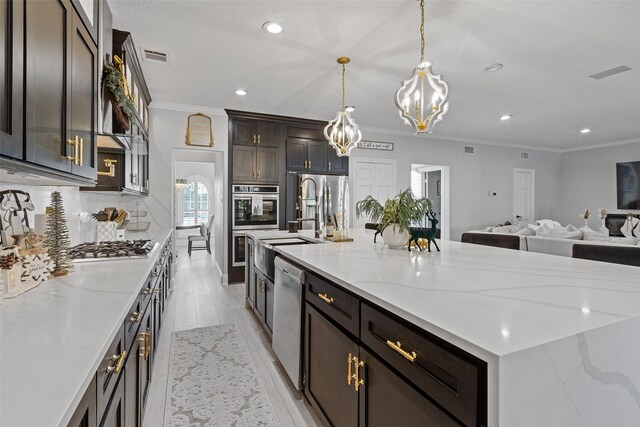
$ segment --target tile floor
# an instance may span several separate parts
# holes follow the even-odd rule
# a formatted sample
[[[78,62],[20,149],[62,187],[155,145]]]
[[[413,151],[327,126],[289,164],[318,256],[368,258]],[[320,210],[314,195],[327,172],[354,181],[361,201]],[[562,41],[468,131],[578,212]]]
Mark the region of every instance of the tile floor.
[[[255,317],[244,305],[244,286],[241,284],[222,286],[214,271],[212,255],[200,251],[194,252],[190,258],[184,245],[176,248],[178,255],[174,283],[174,289],[166,309],[164,324],[161,330],[144,420],[143,427],[163,427],[164,417],[171,336],[170,332],[225,323],[235,323],[242,334],[282,427],[293,426],[321,426],[318,418],[303,397],[285,379],[285,374],[271,350],[270,340]]]

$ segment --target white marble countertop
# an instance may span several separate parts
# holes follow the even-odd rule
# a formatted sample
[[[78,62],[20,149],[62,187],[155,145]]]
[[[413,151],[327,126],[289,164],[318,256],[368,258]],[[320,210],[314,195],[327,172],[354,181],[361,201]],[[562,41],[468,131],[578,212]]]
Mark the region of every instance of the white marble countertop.
[[[159,243],[147,259],[117,260],[74,264],[75,270],[67,276],[49,280],[37,287],[15,298],[2,300],[0,305],[0,427],[66,426],[93,377],[102,359],[159,256],[161,248],[172,232],[166,231],[152,237],[143,232],[131,237],[138,239],[153,239]]]
[[[250,230],[252,231],[247,231],[246,235],[256,240],[272,239],[277,238],[292,238],[299,237],[307,240],[320,242],[321,240],[315,238],[314,234],[314,230],[301,230],[295,233],[290,233],[286,230]]]
[[[442,252],[424,252],[388,249],[379,237],[377,245],[373,243],[373,231],[354,230],[351,234],[356,240],[350,243],[315,245],[277,246],[276,251],[296,262],[427,330],[480,356],[500,357],[633,317],[640,314],[640,268],[447,241],[438,242]]]

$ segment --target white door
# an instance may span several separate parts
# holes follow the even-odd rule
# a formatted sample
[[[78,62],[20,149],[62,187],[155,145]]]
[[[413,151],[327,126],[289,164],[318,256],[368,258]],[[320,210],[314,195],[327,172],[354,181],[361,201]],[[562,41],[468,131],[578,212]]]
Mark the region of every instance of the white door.
[[[370,195],[384,205],[387,199],[394,197],[396,194],[396,169],[395,162],[384,161],[386,162],[366,161],[359,159],[355,161],[355,169],[354,186],[355,190],[354,199],[354,204]],[[366,222],[370,222],[368,218],[356,218],[354,210],[354,220],[355,226],[363,226]]]
[[[528,169],[514,169],[514,219],[517,220],[518,216],[525,220],[535,221],[535,171]]]

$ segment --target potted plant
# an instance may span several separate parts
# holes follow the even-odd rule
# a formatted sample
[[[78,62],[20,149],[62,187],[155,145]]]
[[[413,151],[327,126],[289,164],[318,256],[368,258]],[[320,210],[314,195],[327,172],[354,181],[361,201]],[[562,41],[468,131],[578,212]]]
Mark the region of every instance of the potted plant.
[[[431,210],[431,202],[426,198],[415,198],[412,193],[410,187],[391,199],[387,200],[384,205],[371,196],[367,196],[364,200],[360,201],[356,204],[356,214],[358,218],[364,217],[368,217],[374,222],[378,223],[378,231],[382,233],[383,240],[390,248],[398,248],[404,246],[409,238],[409,227],[422,221],[430,208]]]

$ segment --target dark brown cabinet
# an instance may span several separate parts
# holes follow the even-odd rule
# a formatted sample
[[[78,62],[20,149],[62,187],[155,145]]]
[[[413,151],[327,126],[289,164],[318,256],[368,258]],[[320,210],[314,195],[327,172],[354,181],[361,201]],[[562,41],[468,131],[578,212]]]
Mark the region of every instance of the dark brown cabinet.
[[[288,170],[308,173],[331,174],[348,174],[348,157],[338,157],[334,149],[323,139],[310,139],[290,136],[287,140],[287,157],[286,162]],[[311,136],[317,137],[316,134]]]
[[[97,418],[96,395],[97,392],[95,375],[88,388],[75,411],[68,424],[68,427],[97,427]]]
[[[150,384],[152,346],[151,331],[153,324],[152,315],[153,309],[148,306],[141,321],[137,337],[130,349],[124,370],[125,392],[125,426],[141,426],[148,393]]]
[[[126,424],[125,417],[125,390],[124,383],[126,382],[121,379],[118,383],[109,403],[109,405],[100,423],[100,427],[130,427]]]
[[[458,423],[435,405],[430,400],[363,348],[359,349],[359,360],[363,363],[359,375],[363,382],[358,391],[359,401],[359,427],[384,427],[393,425],[408,426],[459,427]]]
[[[307,152],[308,164],[307,171],[314,173],[323,173],[327,171],[327,149],[328,143],[324,140],[309,140],[307,144]]]
[[[2,134],[2,162],[6,167],[45,176],[79,182],[96,182],[96,146],[98,89],[97,46],[78,15],[70,0],[43,0],[38,2],[26,1],[2,2],[0,18],[10,25],[3,25],[5,43],[0,53],[3,57],[2,68],[3,91],[0,123]]]
[[[253,239],[246,238],[245,273],[246,291],[245,289],[246,294],[245,294],[248,306],[251,308],[255,308],[256,292],[256,281],[254,261],[255,253],[255,244]]]
[[[327,173],[333,174],[344,175],[348,174],[349,157],[339,157],[336,152],[334,148],[329,145],[327,149],[327,163],[326,165]]]
[[[278,161],[279,149],[271,147],[251,147],[240,145],[233,147],[233,181],[240,183],[248,183],[252,182],[259,183],[278,183],[279,178]]]
[[[22,160],[24,155],[23,132],[23,81],[24,59],[22,53],[24,49],[24,16],[23,12],[24,4],[23,0],[1,0],[0,5],[0,30],[2,38],[5,42],[0,44],[0,155]]]
[[[279,148],[259,147],[256,150],[256,159],[257,179],[259,182],[274,183],[278,183],[279,177],[278,162]]]
[[[237,146],[233,146],[233,182],[253,182],[256,178],[256,155],[254,147]]]
[[[306,303],[305,362],[305,394],[314,408],[328,425],[351,427],[356,426],[358,421],[358,395],[354,388],[354,379],[349,377],[353,372],[353,357],[358,357],[358,346],[355,342],[323,316],[313,305]]]
[[[270,335],[273,330],[274,289],[274,284],[270,279],[254,267],[255,281],[255,298],[253,301],[253,308],[255,313],[265,327],[268,334]]]
[[[273,147],[278,147],[277,134],[277,123],[268,121],[249,119],[235,119],[232,126],[233,136],[233,144],[242,145]]]

